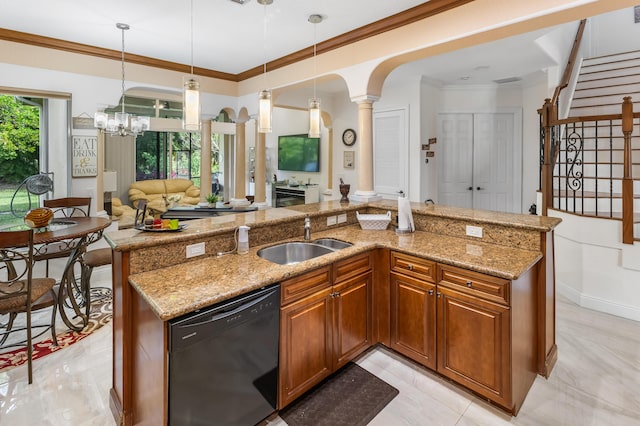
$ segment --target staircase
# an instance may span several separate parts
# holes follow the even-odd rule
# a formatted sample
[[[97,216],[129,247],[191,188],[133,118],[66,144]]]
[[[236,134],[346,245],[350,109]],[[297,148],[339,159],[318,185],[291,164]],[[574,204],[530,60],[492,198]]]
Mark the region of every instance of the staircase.
[[[625,207],[627,212],[626,225],[633,228],[631,241],[627,237],[627,242],[640,241],[640,51],[636,51],[583,60],[570,108],[568,118],[552,120],[551,134],[553,163],[551,208],[575,214],[619,220],[623,220]],[[634,114],[627,110],[627,130],[633,125],[630,138],[626,142],[623,130],[623,98],[630,96]],[[625,200],[624,191],[629,194]]]
[[[620,114],[620,104],[624,96],[631,96],[634,103],[634,111],[640,111],[640,51],[629,52],[586,59],[583,60],[570,108],[569,117],[594,116],[599,115]]]

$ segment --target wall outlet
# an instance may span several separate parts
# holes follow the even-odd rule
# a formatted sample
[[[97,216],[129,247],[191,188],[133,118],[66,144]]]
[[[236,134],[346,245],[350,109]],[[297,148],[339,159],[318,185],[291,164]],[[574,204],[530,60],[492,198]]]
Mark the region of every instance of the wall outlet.
[[[199,242],[201,243],[198,243],[186,246],[186,258],[190,258],[203,255],[205,254],[205,243],[203,242]]]
[[[347,214],[345,213],[346,214],[341,214],[337,216],[337,222],[339,223],[343,223],[347,222]]]
[[[482,238],[483,234],[482,227],[473,226],[467,225],[466,228],[466,235],[469,236],[480,238]]]
[[[336,216],[328,216],[327,219],[327,226],[337,225],[337,220]]]

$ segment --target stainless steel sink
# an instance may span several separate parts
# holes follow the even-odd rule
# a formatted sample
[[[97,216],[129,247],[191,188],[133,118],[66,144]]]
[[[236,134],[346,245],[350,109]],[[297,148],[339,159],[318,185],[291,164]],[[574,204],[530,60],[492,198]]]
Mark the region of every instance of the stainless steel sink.
[[[336,251],[334,249],[318,244],[310,242],[288,242],[260,249],[257,253],[258,256],[266,260],[283,265],[288,265],[301,262]]]
[[[318,239],[313,241],[313,243],[328,247],[334,249],[338,250],[346,248],[352,246],[352,243],[347,242],[331,238],[321,238],[323,239]]]

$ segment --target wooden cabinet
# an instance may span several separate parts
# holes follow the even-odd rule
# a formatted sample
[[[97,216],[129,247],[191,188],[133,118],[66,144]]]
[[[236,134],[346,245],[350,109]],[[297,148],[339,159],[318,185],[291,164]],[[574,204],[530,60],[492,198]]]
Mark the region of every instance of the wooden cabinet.
[[[536,295],[535,289],[536,275],[534,267],[517,280],[511,281],[439,263],[437,271],[437,368],[438,372],[510,411],[516,415],[536,375],[536,354],[535,309]]]
[[[512,412],[517,413],[536,375],[535,290],[535,267],[513,282],[500,278],[434,262],[397,252],[390,252],[390,348],[434,370]]]
[[[432,369],[436,369],[436,330],[435,263],[399,253],[391,252],[390,294],[391,312],[390,318],[391,322],[390,343],[391,348],[416,361]]]
[[[470,389],[504,406],[510,406],[510,307],[491,302],[444,287],[438,286],[438,360],[437,371]]]
[[[330,374],[333,369],[332,346],[332,311],[331,284],[328,280],[325,287],[308,296],[281,308],[279,388],[279,405],[283,407]]]
[[[370,269],[347,280],[334,284],[333,290],[334,324],[334,370],[339,368],[368,348],[371,344],[372,317],[371,310],[372,273]],[[343,262],[337,262],[336,267]],[[369,254],[365,258],[370,259]]]
[[[368,348],[371,344],[371,290],[372,286],[371,253],[367,253],[337,262],[333,265],[318,269],[281,283],[282,304],[281,311],[279,394],[279,409],[284,407],[339,368]]]

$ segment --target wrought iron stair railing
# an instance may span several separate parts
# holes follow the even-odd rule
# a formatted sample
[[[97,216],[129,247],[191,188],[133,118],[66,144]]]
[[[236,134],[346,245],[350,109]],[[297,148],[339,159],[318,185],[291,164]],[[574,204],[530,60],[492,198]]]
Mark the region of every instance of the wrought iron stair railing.
[[[543,215],[550,208],[575,214],[619,220],[623,221],[623,243],[640,242],[640,131],[640,113],[634,113],[630,97],[625,97],[621,106],[622,114],[557,119],[557,109],[548,98],[541,111],[541,174],[540,183],[543,196]]]

